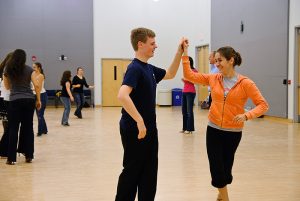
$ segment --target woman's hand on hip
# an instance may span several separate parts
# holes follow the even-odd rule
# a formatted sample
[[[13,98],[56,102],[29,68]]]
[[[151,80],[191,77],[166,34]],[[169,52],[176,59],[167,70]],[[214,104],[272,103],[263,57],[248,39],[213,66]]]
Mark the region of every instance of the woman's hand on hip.
[[[246,115],[244,114],[238,114],[240,115],[236,115],[233,119],[234,122],[241,123],[247,120]]]

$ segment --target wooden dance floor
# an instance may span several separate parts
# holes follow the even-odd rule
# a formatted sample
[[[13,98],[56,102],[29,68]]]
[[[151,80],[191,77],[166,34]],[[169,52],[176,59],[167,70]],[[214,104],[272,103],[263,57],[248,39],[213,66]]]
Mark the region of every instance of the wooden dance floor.
[[[47,108],[45,116],[48,126],[49,133],[40,137],[35,137],[35,158],[32,164],[25,163],[24,156],[17,157],[17,164],[13,166],[5,165],[6,159],[0,159],[0,201],[114,201],[118,177],[122,169],[122,156],[123,152],[118,127],[118,123],[120,116],[120,108],[106,108],[83,109],[83,119],[78,119],[73,115],[74,109],[73,107],[69,119],[70,127],[64,127],[60,125],[63,109]],[[300,201],[300,124],[290,123],[284,120],[279,120],[271,118],[265,118],[247,122],[243,134],[242,140],[237,151],[233,172],[234,179],[232,184],[228,186],[231,201]],[[205,134],[207,122],[207,110],[201,110],[197,107],[194,108],[196,133],[189,135],[179,133],[182,125],[181,107],[157,107],[157,117],[159,133],[159,160],[158,187],[155,201],[216,201],[217,191],[210,184],[210,176],[205,144]],[[37,121],[35,116],[34,128],[37,133]],[[0,137],[3,132],[2,125],[0,129]]]

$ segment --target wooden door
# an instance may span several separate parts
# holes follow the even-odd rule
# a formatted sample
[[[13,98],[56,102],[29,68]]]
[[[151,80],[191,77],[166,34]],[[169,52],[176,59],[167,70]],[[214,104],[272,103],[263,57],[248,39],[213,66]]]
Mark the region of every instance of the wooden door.
[[[121,106],[121,104],[117,98],[117,95],[121,85],[128,65],[132,60],[128,59],[102,59],[102,106]]]
[[[197,57],[198,71],[201,73],[209,73],[209,52],[208,45],[204,46],[202,46],[197,48]],[[199,105],[207,98],[208,94],[208,90],[207,86],[202,85],[198,85],[198,103]]]

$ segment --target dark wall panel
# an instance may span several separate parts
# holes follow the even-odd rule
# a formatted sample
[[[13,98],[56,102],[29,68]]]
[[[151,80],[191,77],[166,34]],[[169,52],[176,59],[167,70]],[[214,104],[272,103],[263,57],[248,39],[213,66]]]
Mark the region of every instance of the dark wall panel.
[[[91,0],[8,0],[0,0],[0,61],[10,51],[19,48],[26,50],[28,56],[27,61],[28,65],[32,65],[31,56],[35,55],[39,61],[43,64],[46,76],[45,85],[46,89],[55,89],[60,88],[59,81],[64,70],[71,70],[73,75],[75,75],[77,66],[85,66],[85,76],[88,82],[93,84],[94,80],[93,47],[93,1]],[[58,60],[62,53],[69,59],[65,61]]]
[[[287,85],[283,85],[283,79],[287,79],[288,67],[288,12],[289,0],[241,0],[213,0],[211,6],[212,10],[211,39],[211,47],[215,50],[220,47],[227,45],[231,46],[241,53],[243,62],[241,67],[237,67],[237,71],[249,77],[255,81],[270,105],[269,115],[281,117],[287,117]],[[244,25],[244,32],[241,34],[241,21]]]

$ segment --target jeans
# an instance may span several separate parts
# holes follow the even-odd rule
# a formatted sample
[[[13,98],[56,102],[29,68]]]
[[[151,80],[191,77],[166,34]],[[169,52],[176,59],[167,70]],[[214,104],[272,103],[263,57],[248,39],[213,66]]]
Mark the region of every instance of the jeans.
[[[69,97],[60,97],[60,99],[64,106],[64,110],[61,123],[63,125],[68,124],[68,121],[71,108],[71,102]]]
[[[75,115],[80,118],[82,118],[82,114],[81,111],[83,107],[85,101],[84,96],[84,94],[82,93],[74,93],[74,95],[73,93],[76,105],[76,110],[74,114]]]
[[[25,153],[25,156],[29,158],[33,158],[34,146],[33,118],[35,105],[35,99],[25,98],[23,99],[18,99],[10,102],[8,108],[9,135],[8,157],[8,161],[16,162],[16,155],[18,138],[19,128],[22,124],[21,128],[19,141],[19,145],[22,144],[22,153]]]
[[[41,93],[40,98],[41,96],[41,106],[40,110],[36,110],[36,111],[38,118],[38,134],[46,134],[48,132],[47,127],[46,120],[45,122],[44,114],[46,107],[48,97],[46,91],[45,93]]]
[[[194,131],[194,119],[193,110],[194,100],[196,95],[195,93],[185,92],[184,92],[182,96],[182,108],[183,122],[183,126],[182,130],[185,131]]]

